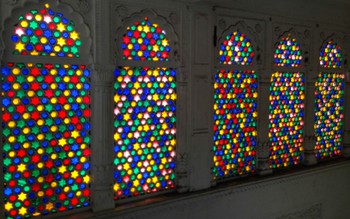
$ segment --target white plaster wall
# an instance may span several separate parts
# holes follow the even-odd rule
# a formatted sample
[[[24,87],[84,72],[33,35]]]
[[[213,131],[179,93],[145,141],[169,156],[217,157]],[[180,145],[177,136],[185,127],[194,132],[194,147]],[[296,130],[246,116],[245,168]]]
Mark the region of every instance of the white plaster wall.
[[[308,47],[309,63],[301,70],[308,74],[306,84],[310,87],[308,97],[312,99],[312,87],[318,71],[318,51],[322,41],[335,34],[341,39],[345,55],[350,47],[350,17],[348,13],[350,5],[346,0],[326,1],[306,1],[300,0],[292,1],[267,0],[261,1],[227,0],[223,1],[189,0],[176,1],[164,0],[75,0],[61,0],[83,15],[85,23],[89,26],[93,43],[92,54],[94,75],[92,79],[92,91],[96,92],[93,96],[93,133],[91,146],[93,150],[92,160],[94,167],[91,173],[94,179],[92,183],[92,209],[82,209],[83,213],[69,212],[66,216],[54,215],[42,218],[57,218],[74,219],[78,218],[105,219],[121,218],[152,219],[164,218],[175,219],[237,218],[241,219],[300,218],[350,219],[350,163],[348,159],[338,163],[286,174],[274,173],[267,177],[252,176],[245,184],[234,179],[229,183],[215,185],[211,177],[212,155],[212,133],[213,77],[216,67],[216,49],[214,45],[214,26],[217,26],[217,37],[228,27],[238,22],[242,21],[254,29],[261,44],[261,60],[253,66],[259,77],[259,152],[264,152],[263,143],[267,143],[267,112],[269,88],[269,77],[273,70],[272,57],[275,41],[283,31],[291,29],[300,34],[301,43]],[[127,18],[145,9],[150,10],[170,22],[179,39],[179,59],[177,65],[179,71],[178,90],[178,150],[186,159],[180,160],[182,169],[179,191],[172,195],[150,198],[138,203],[116,203],[117,208],[113,208],[114,203],[112,195],[112,138],[111,126],[112,116],[111,111],[112,92],[113,70],[117,61],[113,50],[118,26]],[[1,0],[1,25],[9,17],[12,9],[24,5],[24,0]],[[350,104],[346,97],[344,145],[350,145]],[[312,135],[313,119],[313,110],[306,111],[305,138]],[[306,108],[313,109],[313,100],[306,102]],[[349,77],[345,87],[349,98]],[[345,66],[341,71],[349,73],[349,67]],[[39,0],[27,0],[31,2],[39,2]]]
[[[350,218],[350,209],[347,204],[350,203],[350,166],[349,162],[345,162],[285,175],[269,177],[267,178],[249,182],[239,185],[220,185],[216,188],[198,193],[172,199],[170,198],[165,201],[144,206],[130,208],[126,210],[116,210],[113,212],[105,212],[95,216],[87,216],[87,218],[100,219],[129,219],[133,218],[152,219],[210,219],[214,218],[231,219],[283,219],[287,218],[294,219],[304,218],[311,219],[346,219]]]

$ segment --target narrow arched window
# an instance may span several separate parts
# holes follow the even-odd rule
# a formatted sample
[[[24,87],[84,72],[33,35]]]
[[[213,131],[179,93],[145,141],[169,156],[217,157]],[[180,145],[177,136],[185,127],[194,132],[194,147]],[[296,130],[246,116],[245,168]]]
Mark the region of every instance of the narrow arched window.
[[[234,31],[225,34],[221,42],[219,49],[219,62],[220,66],[215,75],[214,92],[214,124],[213,128],[214,134],[213,138],[214,142],[213,149],[214,153],[213,162],[214,160],[213,174],[215,179],[221,179],[230,176],[236,176],[250,174],[255,172],[256,157],[257,117],[257,76],[254,70],[247,70],[253,67],[254,53],[251,41],[245,34],[239,31]],[[248,69],[244,67],[249,65]]]
[[[320,65],[323,70],[318,74],[318,78],[315,84],[315,135],[316,139],[315,154],[318,159],[325,159],[340,155],[342,148],[342,133],[343,117],[344,101],[343,97],[344,93],[344,75],[340,69],[342,65],[342,58],[340,46],[330,40],[322,45],[319,58]]]
[[[52,9],[49,4],[26,4],[25,8],[14,11],[13,16],[7,27],[6,48],[2,70],[2,132],[4,199],[5,218],[25,218],[70,210],[90,205],[90,148],[90,118],[89,71],[84,63],[87,59],[85,52],[81,52],[80,48],[84,46],[89,47],[89,42],[81,40],[81,36],[86,37],[86,32],[80,32],[79,26],[84,24],[75,24],[71,17],[79,16],[71,12],[68,18],[63,14]]]
[[[269,160],[270,168],[279,168],[292,166],[300,164],[302,159],[303,151],[302,142],[303,144],[303,133],[304,83],[304,74],[294,69],[301,67],[302,54],[299,43],[289,34],[277,43],[274,55],[274,64],[278,70],[271,75],[270,95],[269,99],[270,103],[269,110],[269,129],[270,151],[270,158]]]
[[[144,17],[144,19],[131,22],[123,29],[119,49],[121,56],[114,74],[115,78],[114,89],[114,150],[115,154],[114,163],[114,177],[115,181],[114,188],[116,200],[174,189],[175,185],[176,114],[176,70],[174,69],[173,40],[165,29],[158,23],[156,18]]]

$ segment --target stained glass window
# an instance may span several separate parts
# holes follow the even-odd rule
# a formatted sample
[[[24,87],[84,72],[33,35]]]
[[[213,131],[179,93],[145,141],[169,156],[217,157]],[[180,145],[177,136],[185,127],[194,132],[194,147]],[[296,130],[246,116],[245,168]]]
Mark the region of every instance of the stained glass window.
[[[254,70],[242,70],[239,66],[253,65],[254,51],[250,39],[243,33],[236,31],[226,35],[219,47],[219,64],[234,65],[235,70],[228,70],[222,69],[217,71],[215,75],[214,92],[214,123],[213,128],[214,134],[213,139],[214,143],[213,148],[214,155],[213,159],[214,165],[213,170],[214,179],[224,178],[230,176],[234,176],[250,174],[255,172],[256,160],[256,149],[257,125],[256,121],[257,117],[257,76]]]
[[[340,46],[336,44],[332,41],[328,41],[327,43],[323,44],[322,48],[321,48],[319,60],[320,60],[320,64],[322,67],[329,68],[339,68],[341,67],[342,57],[340,51]]]
[[[115,117],[114,126],[116,131],[114,135],[115,144],[114,151],[116,156],[114,160],[115,167],[115,172],[114,176],[116,181],[114,188],[117,199],[131,196],[135,196],[167,189],[174,188],[175,147],[176,143],[175,135],[176,131],[175,125],[176,121],[175,114],[176,105],[175,80],[176,72],[172,69],[139,67],[135,68],[126,67],[115,70],[115,76],[117,80],[114,85],[115,91],[116,92],[114,97],[115,107],[114,113]]]
[[[295,67],[299,67],[301,66],[302,54],[301,52],[299,43],[295,39],[290,36],[286,37],[282,37],[281,41],[279,42],[275,51],[274,58],[274,62],[275,66]]]
[[[269,131],[269,138],[271,143],[270,150],[270,167],[273,168],[285,167],[299,164],[302,159],[303,125],[303,111],[304,105],[303,101],[304,97],[304,79],[302,73],[274,72],[271,77],[270,98]]]
[[[90,201],[90,85],[89,81],[90,73],[85,65],[67,64],[51,64],[50,56],[74,58],[79,57],[79,48],[81,44],[79,33],[75,31],[74,23],[66,18],[60,13],[54,12],[48,3],[40,10],[34,9],[19,17],[13,26],[14,34],[10,37],[14,47],[12,55],[9,59],[14,60],[28,56],[34,56],[33,60],[38,60],[29,63],[8,61],[6,65],[1,68],[2,84],[2,120],[4,203],[5,219],[26,218],[88,206]]]
[[[297,72],[281,72],[279,71],[272,74],[271,78],[270,93],[269,99],[270,103],[269,108],[269,131],[270,151],[269,160],[270,168],[282,168],[300,164],[303,158],[303,149],[302,145],[303,141],[303,129],[304,87],[304,77],[303,73]],[[274,65],[280,67],[301,67],[302,54],[299,43],[289,34],[287,37],[283,37],[278,43],[274,55]]]
[[[127,27],[121,45],[124,60],[136,60],[139,66],[131,66],[117,67],[115,71],[114,98],[114,150],[115,154],[114,163],[114,177],[115,181],[114,188],[116,200],[168,190],[175,188],[175,166],[176,144],[176,69],[161,67],[145,67],[148,63],[156,61],[169,61],[170,48],[166,33],[157,23],[151,23],[146,16],[142,22],[136,22],[131,26]]]
[[[315,84],[316,89],[315,94],[315,130],[316,140],[315,153],[317,158],[322,159],[335,156],[340,155],[342,147],[343,104],[344,84],[344,74],[332,73],[319,73],[318,78]]]
[[[18,22],[15,26],[14,33],[11,38],[15,46],[13,53],[14,54],[37,56],[48,56],[71,57],[79,57],[79,48],[81,45],[81,41],[79,37],[79,33],[75,31],[75,26],[73,22],[63,16],[63,14],[52,11],[47,3],[44,8],[40,10],[33,9],[26,14],[19,17]]]
[[[255,172],[255,157],[256,153],[255,148],[256,144],[257,128],[256,120],[257,116],[257,77],[254,71],[235,71],[219,70],[215,76],[214,113],[214,170],[213,170],[215,177],[222,177],[230,175],[240,175]]]
[[[144,21],[140,22],[136,22],[131,26],[127,27],[127,32],[123,36],[122,51],[123,49],[123,58],[127,60],[138,60],[161,61],[168,61],[169,57],[170,47],[169,42],[166,37],[166,32],[157,24],[151,23],[146,16]]]
[[[220,64],[225,64],[232,65],[230,64],[241,65],[251,65],[254,55],[250,40],[247,38],[245,34],[235,31],[237,32],[233,32],[226,36],[222,43],[220,47],[219,55],[220,59]]]
[[[3,146],[4,186],[5,218],[22,218],[66,210],[89,205],[89,184],[90,180],[89,173],[90,166],[89,161],[90,151],[89,147],[90,139],[89,135],[90,129],[89,119],[90,115],[89,105],[90,99],[88,94],[90,86],[88,80],[89,72],[84,65],[62,65],[22,63],[8,63],[6,67],[2,67],[2,77],[4,81],[2,85],[3,97],[2,101],[3,109],[2,119],[3,135]]]

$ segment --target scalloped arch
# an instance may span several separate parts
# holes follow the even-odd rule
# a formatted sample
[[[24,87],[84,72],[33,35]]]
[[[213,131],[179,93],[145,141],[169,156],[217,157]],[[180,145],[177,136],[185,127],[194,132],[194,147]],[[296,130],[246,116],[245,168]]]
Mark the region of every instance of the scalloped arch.
[[[136,13],[127,18],[121,27],[117,29],[116,47],[117,59],[123,60],[146,61],[178,61],[178,37],[174,30],[173,26],[163,17],[152,10],[147,9],[138,13]]]
[[[219,60],[218,60],[220,64],[237,65],[251,65],[255,62],[257,50],[260,47],[258,41],[258,37],[255,31],[243,21],[240,21],[235,24],[230,26],[225,30],[222,33],[218,41],[219,43],[217,54],[219,55]]]
[[[83,17],[77,12],[75,12],[71,6],[57,1],[46,1],[30,0],[17,7],[13,8],[10,16],[5,21],[6,31],[2,32],[5,47],[3,59],[9,60],[21,57],[26,57],[35,56],[79,58],[79,60],[87,60],[83,62],[91,60],[90,50],[92,43],[88,26],[84,22]],[[56,19],[57,23],[53,21]]]

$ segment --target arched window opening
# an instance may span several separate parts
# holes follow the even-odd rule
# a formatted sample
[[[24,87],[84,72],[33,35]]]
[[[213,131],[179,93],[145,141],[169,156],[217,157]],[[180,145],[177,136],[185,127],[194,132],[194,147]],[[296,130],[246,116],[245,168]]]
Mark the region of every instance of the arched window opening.
[[[303,141],[303,131],[304,85],[304,74],[300,72],[288,71],[278,71],[272,74],[271,78],[270,95],[269,99],[270,103],[269,110],[270,110],[269,117],[270,122],[269,125],[270,153],[270,168],[279,168],[292,166],[300,164],[303,158],[303,149],[302,145]],[[302,58],[299,43],[289,35],[286,37],[282,37],[281,41],[277,44],[274,56],[274,65],[280,67],[301,67],[301,60]]]
[[[219,47],[219,63],[223,64],[215,75],[214,92],[214,124],[213,128],[214,134],[213,138],[214,142],[213,149],[214,153],[213,162],[214,162],[213,173],[215,179],[222,179],[231,176],[236,176],[250,174],[255,172],[256,160],[256,156],[257,118],[257,76],[254,70],[243,70],[241,67],[247,65],[252,66],[253,62],[254,54],[250,39],[243,33],[236,31],[226,35]]]
[[[288,67],[301,67],[302,53],[301,55],[300,45],[296,40],[295,38],[291,38],[290,36],[286,37],[282,37],[281,41],[279,41],[276,50],[275,48],[274,59],[274,64],[275,66]]]
[[[79,37],[79,33],[75,31],[75,27],[74,22],[68,19],[61,13],[54,12],[47,3],[44,9],[38,10],[34,9],[18,18],[18,23],[14,26],[15,30],[11,39],[15,44],[15,48],[13,54],[17,55],[46,56],[71,57],[79,57],[79,48],[81,45],[81,41]]]
[[[345,77],[343,73],[339,73],[339,68],[341,68],[342,62],[342,57],[340,47],[332,41],[325,42],[321,48],[319,60],[321,68],[336,69],[336,72],[332,72],[326,70],[319,73],[318,78],[315,84],[315,135],[316,139],[315,152],[316,159],[325,159],[341,155],[342,145],[342,135],[344,100],[343,98],[344,94],[344,79]]]
[[[336,44],[332,41],[328,41],[327,43],[324,43],[321,49],[320,54],[319,61],[320,59],[320,66],[326,68],[341,68],[342,58],[341,52],[340,50],[340,46]]]
[[[90,73],[86,65],[79,63],[79,48],[82,43],[76,30],[74,22],[60,13],[52,11],[49,4],[40,5],[41,9],[33,9],[20,15],[18,19],[10,22],[15,24],[8,29],[13,33],[11,37],[6,39],[12,42],[13,48],[10,47],[11,43],[6,43],[8,50],[12,50],[12,54],[6,56],[1,70],[2,76],[2,134],[4,197],[5,218],[26,218],[53,213],[89,206],[90,202],[90,87],[89,79]],[[61,57],[78,58],[73,61],[59,60]]]
[[[114,73],[115,77],[114,89],[115,93],[114,100],[114,150],[115,154],[114,163],[115,168],[114,175],[115,182],[114,187],[116,200],[175,189],[176,124],[176,69],[164,64],[172,59],[171,39],[164,29],[156,22],[147,17],[141,21],[137,21],[128,26],[123,34],[121,44],[123,66],[117,67]]]

